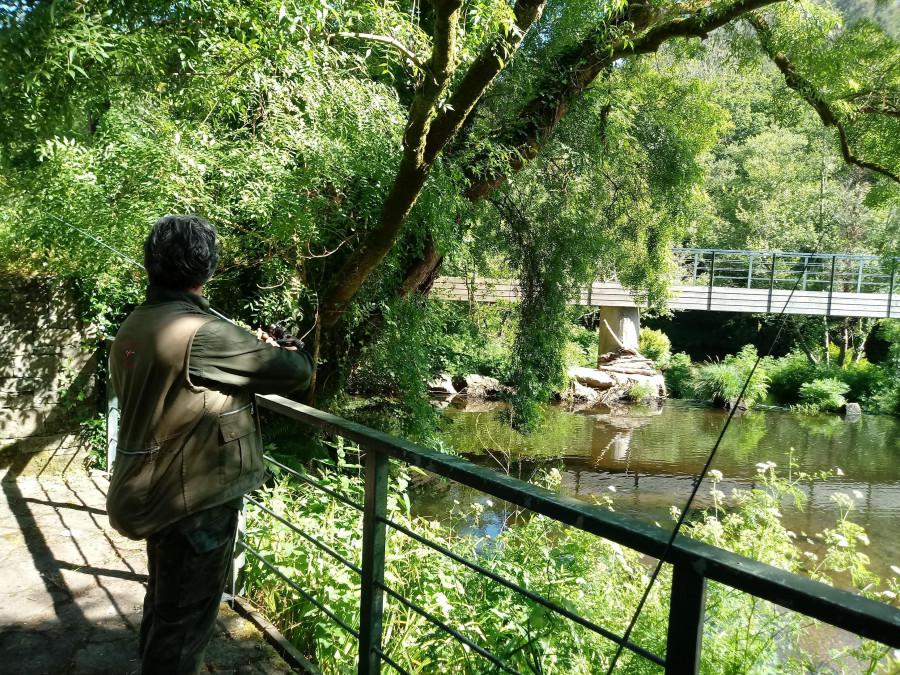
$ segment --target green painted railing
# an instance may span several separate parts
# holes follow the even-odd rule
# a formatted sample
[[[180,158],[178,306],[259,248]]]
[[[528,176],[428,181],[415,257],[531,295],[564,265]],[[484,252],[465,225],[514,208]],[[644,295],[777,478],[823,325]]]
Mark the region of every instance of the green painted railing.
[[[666,655],[658,655],[478,565],[386,518],[389,459],[412,465],[657,559],[664,554],[670,533],[621,514],[556,493],[455,457],[441,454],[279,396],[257,396],[259,406],[355,442],[365,453],[364,505],[356,503],[268,457],[270,463],[360,511],[363,519],[362,559],[360,567],[248,496],[249,501],[315,546],[361,576],[359,631],[351,627],[344,618],[335,615],[308,589],[301,588],[244,541],[237,544],[359,641],[359,674],[380,673],[383,662],[402,674],[407,672],[382,651],[382,613],[385,594],[413,610],[492,663],[499,672],[518,672],[506,663],[430,613],[384,584],[386,529],[390,527],[443,554],[496,582],[665,668],[667,675],[699,673],[707,580],[714,581],[852,633],[900,649],[900,609],[741,556],[679,535],[665,557],[673,567]]]

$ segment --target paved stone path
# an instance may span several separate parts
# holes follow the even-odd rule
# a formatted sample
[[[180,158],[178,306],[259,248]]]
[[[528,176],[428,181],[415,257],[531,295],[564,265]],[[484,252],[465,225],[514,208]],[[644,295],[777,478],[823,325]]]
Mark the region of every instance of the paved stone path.
[[[108,524],[104,504],[108,482],[104,477],[29,478],[6,475],[0,481],[3,495],[0,499],[0,671],[5,675],[123,675],[139,673],[137,639],[147,570],[143,544],[119,536]],[[287,674],[293,671],[262,638],[256,628],[222,604],[216,633],[208,650],[206,672],[241,674]]]

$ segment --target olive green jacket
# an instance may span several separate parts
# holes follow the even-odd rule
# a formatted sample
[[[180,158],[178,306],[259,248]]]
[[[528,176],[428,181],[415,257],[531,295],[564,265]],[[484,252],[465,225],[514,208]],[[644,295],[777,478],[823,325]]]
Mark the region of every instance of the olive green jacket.
[[[231,501],[262,484],[265,474],[261,444],[251,404],[253,393],[285,393],[308,386],[315,365],[305,353],[285,350],[261,342],[252,335],[207,313],[208,303],[196,294],[150,288],[147,301],[130,315],[119,330],[112,349],[110,378],[120,403],[120,428],[117,454],[107,497],[107,509],[112,526],[126,537],[142,539],[193,513]]]

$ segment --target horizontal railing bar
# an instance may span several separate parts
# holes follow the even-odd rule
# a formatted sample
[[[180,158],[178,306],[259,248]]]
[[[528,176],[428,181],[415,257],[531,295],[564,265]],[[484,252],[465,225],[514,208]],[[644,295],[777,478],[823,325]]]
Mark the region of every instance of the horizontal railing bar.
[[[403,668],[387,655],[380,649],[376,647],[373,647],[372,651],[374,651],[380,658],[397,671],[403,675],[412,675],[408,671]]]
[[[378,518],[384,523],[409,537],[466,566],[482,575],[571,620],[597,633],[616,644],[620,644],[637,654],[661,666],[665,667],[665,659],[630,641],[625,641],[622,637],[563,607],[534,593],[483,567],[422,536],[407,528],[386,518]]]
[[[449,634],[460,642],[466,645],[491,662],[495,665],[507,672],[513,675],[521,675],[521,673],[506,664],[493,654],[476,644],[453,628],[436,617],[426,610],[416,605],[406,598],[389,587],[383,584],[378,584],[379,587],[390,596],[394,598]]]
[[[818,253],[767,251],[761,251],[721,249],[676,248],[672,248],[672,253],[709,254],[715,253],[717,257],[731,255],[753,256],[755,258],[772,258],[773,254],[777,258],[792,257],[816,259],[859,260],[900,260],[894,257],[862,254]]]
[[[337,492],[310,478],[280,463],[267,455],[263,455],[266,460],[284,470],[291,475],[302,480],[326,493],[345,504],[361,512],[364,511],[364,507]]]
[[[356,573],[361,575],[361,570],[358,566],[346,559],[330,547],[307,533],[280,516],[258,501],[245,494],[245,499],[271,515],[286,526],[292,531],[299,535],[326,553],[330,555],[339,562]]]
[[[351,634],[354,638],[359,639],[359,633],[342,620],[330,610],[285,575],[258,552],[243,541],[238,540],[237,544],[252,554],[289,585],[294,590],[299,593],[342,628]]]
[[[275,395],[257,396],[260,405],[316,427],[334,432],[369,448],[386,452],[391,457],[455,481],[592,534],[606,538],[658,559],[666,550],[670,532],[613,511],[544,489],[455,456],[438,453],[355,423]],[[883,603],[797,575],[684,536],[679,534],[667,556],[667,561],[692,564],[700,575],[859,635],[900,649],[900,610]]]

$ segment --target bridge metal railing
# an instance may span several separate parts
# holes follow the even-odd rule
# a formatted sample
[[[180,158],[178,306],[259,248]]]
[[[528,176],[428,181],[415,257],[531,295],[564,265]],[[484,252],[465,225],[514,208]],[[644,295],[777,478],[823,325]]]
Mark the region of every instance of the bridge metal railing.
[[[279,396],[257,396],[258,406],[357,443],[364,455],[364,504],[357,503],[267,456],[268,463],[361,512],[363,537],[360,564],[350,561],[324,543],[273,512],[251,497],[247,498],[262,511],[357,574],[361,580],[358,629],[351,626],[352,618],[336,616],[326,605],[327,599],[311,589],[302,588],[281,569],[280,565],[241,540],[239,546],[358,641],[359,674],[379,673],[384,663],[401,673],[408,672],[386,653],[382,629],[383,602],[386,596],[414,611],[491,663],[496,672],[517,673],[510,665],[416,603],[416,598],[406,598],[385,582],[386,535],[388,528],[450,558],[491,580],[664,668],[667,674],[699,673],[707,581],[714,581],[861,636],[900,649],[900,609],[731,553],[680,535],[666,557],[673,570],[665,656],[654,653],[612,631],[485,568],[475,560],[469,560],[387,518],[389,460],[394,460],[421,469],[658,559],[664,552],[670,532],[596,505],[588,504],[455,457],[441,454]]]
[[[799,291],[866,293],[887,294],[889,299],[894,295],[900,264],[899,258],[864,255],[730,250],[685,248],[674,248],[673,252],[679,267],[681,283],[687,285],[707,285],[711,287],[724,287],[790,290],[796,286]]]

